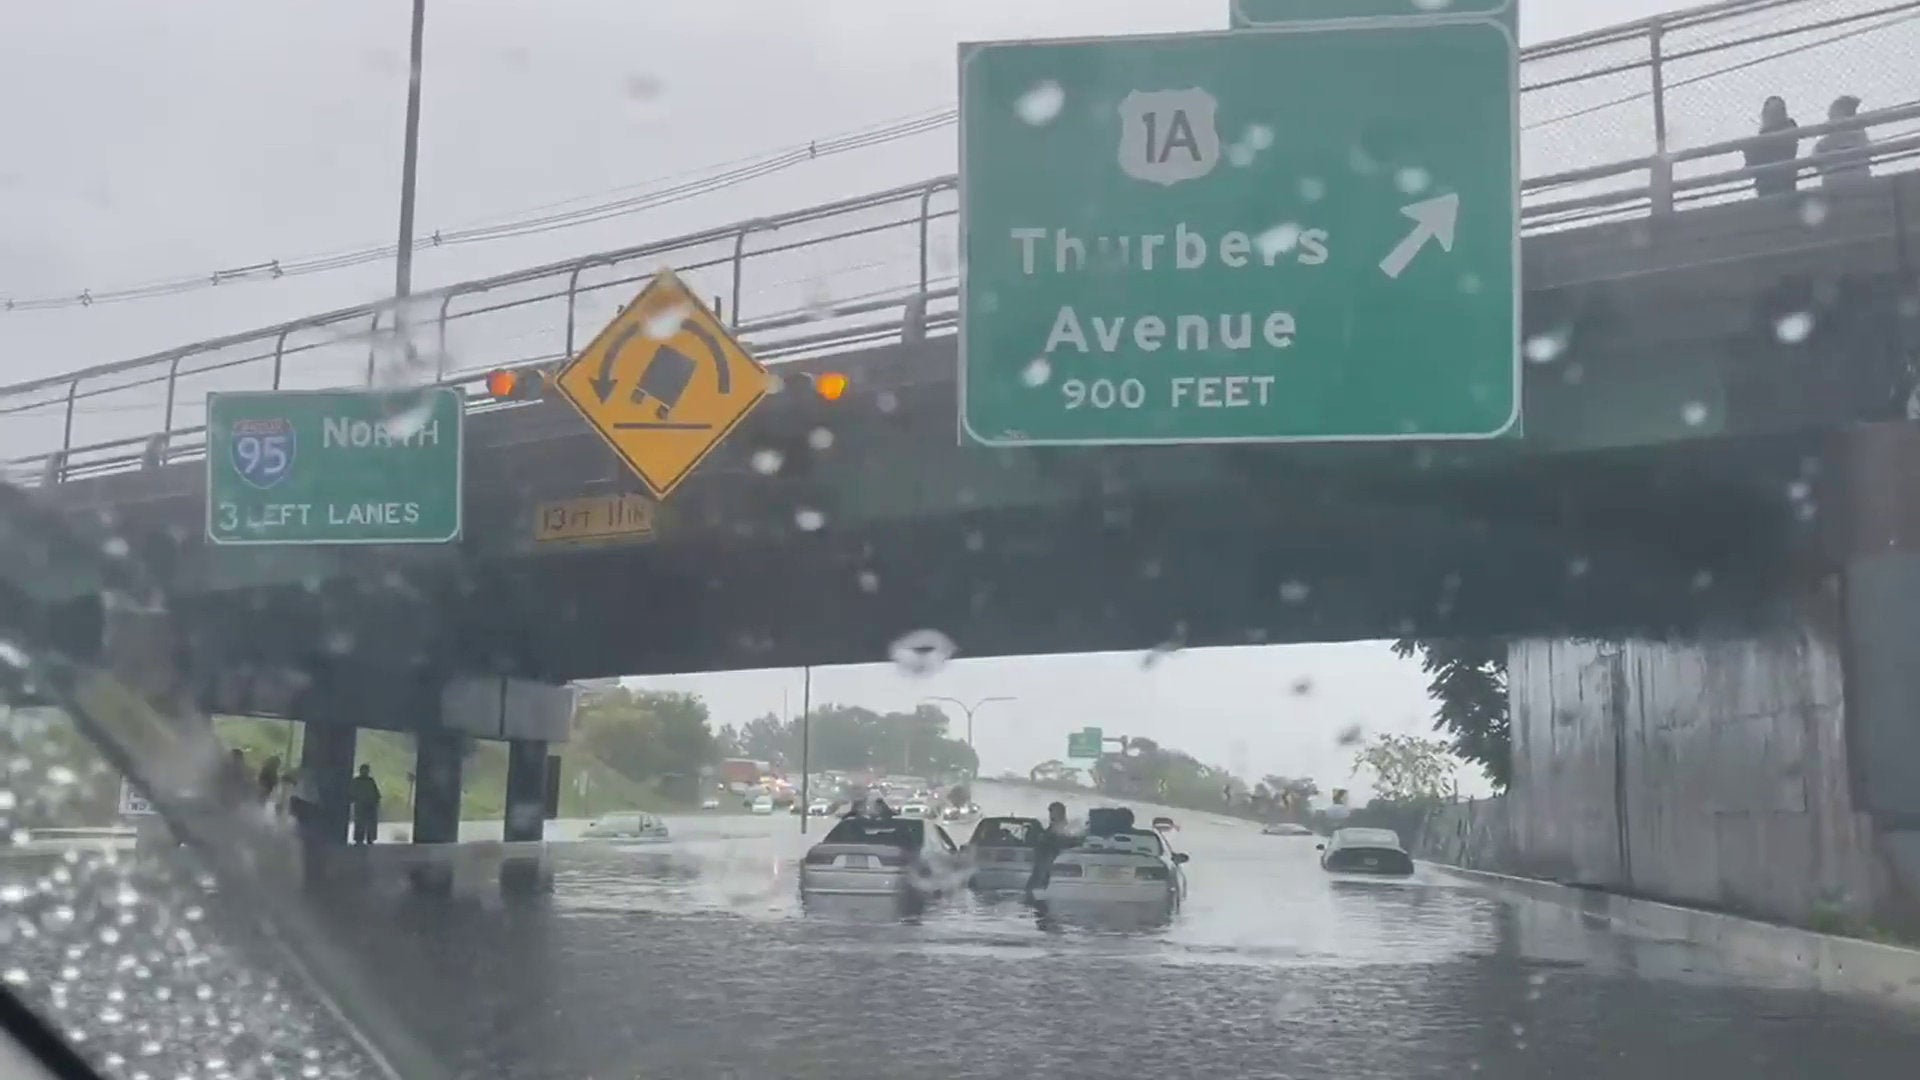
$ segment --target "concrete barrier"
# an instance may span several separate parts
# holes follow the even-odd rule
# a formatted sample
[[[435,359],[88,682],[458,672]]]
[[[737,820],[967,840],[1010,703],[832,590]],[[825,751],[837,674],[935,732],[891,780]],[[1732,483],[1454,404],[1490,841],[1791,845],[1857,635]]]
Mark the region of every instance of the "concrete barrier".
[[[1782,984],[1920,1011],[1920,950],[1829,934],[1546,881],[1434,863],[1422,863],[1429,868],[1503,894],[1576,909],[1584,916],[1603,920],[1618,931],[1638,937],[1683,942],[1709,949],[1732,965],[1766,973]]]

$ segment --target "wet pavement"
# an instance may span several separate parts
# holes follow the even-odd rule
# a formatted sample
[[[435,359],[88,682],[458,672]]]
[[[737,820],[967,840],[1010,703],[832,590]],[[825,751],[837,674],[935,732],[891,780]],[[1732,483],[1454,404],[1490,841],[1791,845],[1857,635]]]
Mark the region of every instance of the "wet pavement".
[[[797,897],[796,859],[806,848],[793,817],[675,820],[669,845],[556,845],[553,895],[533,904],[416,907],[380,931],[358,922],[359,949],[395,959],[378,974],[411,1026],[470,1076],[1008,1077],[1061,1076],[1407,1077],[1663,1077],[1726,1071],[1745,1077],[1909,1076],[1920,1057],[1920,1018],[1768,984],[1686,944],[1624,937],[1554,904],[1506,902],[1435,871],[1402,883],[1332,880],[1318,869],[1313,838],[1263,837],[1253,825],[1173,812],[1183,825],[1175,846],[1190,853],[1188,904],[1168,927],[1120,932],[1044,924],[1022,905],[961,898],[909,920],[870,902],[802,910]],[[1036,812],[1048,796],[1005,788],[981,792],[988,812]]]
[[[664,844],[551,843],[554,891],[539,898],[344,902],[325,914],[332,936],[367,975],[379,1008],[406,1027],[455,1075],[479,1077],[1318,1077],[1699,1077],[1909,1077],[1920,1058],[1920,1017],[1786,988],[1686,944],[1622,936],[1564,906],[1503,900],[1434,870],[1400,882],[1333,880],[1318,869],[1313,837],[1263,837],[1252,824],[1171,811],[1182,824],[1175,846],[1191,854],[1188,903],[1169,925],[1145,930],[1053,925],[1016,902],[985,903],[964,895],[912,919],[868,901],[802,909],[796,863],[806,846],[793,816],[669,818],[675,838]],[[209,1056],[209,1041],[232,1040],[262,1066],[207,1075],[368,1075],[328,1026],[287,1025],[306,1006],[281,983],[249,982],[235,955],[197,944],[174,969],[148,949],[156,975],[143,984],[91,934],[84,957],[66,944],[63,962],[100,965],[64,978],[60,1011],[100,1049],[126,1055],[112,1074],[166,1076]],[[1037,812],[1047,794],[982,784],[979,799],[989,812]],[[181,908],[155,914],[149,934],[180,935]],[[16,957],[54,944],[44,917],[41,937],[11,942]],[[168,1013],[152,991],[170,969],[178,985]],[[43,965],[27,964],[30,999],[45,978]],[[126,988],[132,993],[103,997],[101,971]],[[193,931],[210,940],[218,905]]]

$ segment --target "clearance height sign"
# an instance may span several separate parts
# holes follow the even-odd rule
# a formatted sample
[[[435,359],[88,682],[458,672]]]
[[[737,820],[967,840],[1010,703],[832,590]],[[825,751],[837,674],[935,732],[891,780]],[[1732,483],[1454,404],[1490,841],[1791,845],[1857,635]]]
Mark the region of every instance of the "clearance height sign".
[[[1153,37],[963,46],[961,57],[961,208],[967,260],[962,286],[960,419],[965,437],[989,445],[1492,438],[1512,429],[1519,417],[1518,256],[1514,40],[1498,19],[1398,19]]]

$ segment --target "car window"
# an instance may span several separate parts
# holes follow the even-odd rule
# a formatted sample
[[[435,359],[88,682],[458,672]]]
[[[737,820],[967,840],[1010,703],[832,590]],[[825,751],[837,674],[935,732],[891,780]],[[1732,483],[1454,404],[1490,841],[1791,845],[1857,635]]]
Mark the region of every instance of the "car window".
[[[1351,828],[1339,830],[1334,837],[1335,846],[1367,846],[1388,845],[1397,847],[1400,843],[1398,835],[1394,830],[1366,828]]]
[[[1011,845],[1030,846],[1036,841],[1040,826],[1037,820],[1012,818],[988,818],[979,823],[973,832],[969,843],[976,845]]]
[[[925,837],[922,823],[914,820],[849,818],[841,821],[828,833],[823,842],[841,844],[883,844],[912,849],[923,847]]]

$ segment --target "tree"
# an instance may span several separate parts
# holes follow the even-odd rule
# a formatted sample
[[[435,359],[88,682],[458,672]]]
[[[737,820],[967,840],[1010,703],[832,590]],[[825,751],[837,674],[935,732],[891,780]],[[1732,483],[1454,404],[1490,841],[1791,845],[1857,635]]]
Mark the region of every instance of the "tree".
[[[736,736],[737,756],[768,762],[785,762],[790,755],[798,759],[799,743],[797,723],[782,721],[770,712],[745,723]]]
[[[1391,802],[1451,799],[1456,793],[1456,786],[1452,778],[1456,760],[1448,743],[1444,740],[1426,739],[1411,735],[1381,734],[1355,755],[1352,770],[1356,775],[1363,769],[1373,772],[1375,789],[1381,799]]]
[[[1275,798],[1289,801],[1293,806],[1302,807],[1321,792],[1313,779],[1302,777],[1289,777],[1277,774],[1267,774],[1262,781]]]
[[[651,780],[665,775],[694,773],[717,759],[717,748],[704,702],[694,694],[614,689],[592,700],[576,717],[577,736],[586,750],[623,775],[636,780]]]
[[[1392,646],[1397,656],[1410,657],[1419,652],[1423,671],[1431,676],[1427,692],[1437,702],[1434,729],[1449,732],[1453,752],[1463,759],[1477,763],[1496,788],[1506,789],[1511,775],[1511,739],[1505,643],[1490,639],[1447,639],[1421,640],[1401,639]]]
[[[1033,783],[1062,782],[1078,785],[1082,769],[1066,764],[1058,759],[1050,759],[1037,764],[1029,771],[1028,778]]]
[[[856,771],[876,770],[928,775],[972,774],[977,767],[977,755],[962,741],[947,737],[947,716],[936,707],[922,706],[910,713],[877,713],[865,707],[827,704],[810,712],[805,734],[811,745],[807,757],[810,768]],[[769,713],[747,722],[737,732],[723,727],[723,741],[730,736],[741,756],[795,767],[800,763],[803,733],[800,718],[784,721]]]
[[[951,785],[946,792],[946,800],[955,807],[964,807],[969,803],[971,796],[970,787],[965,783]]]

